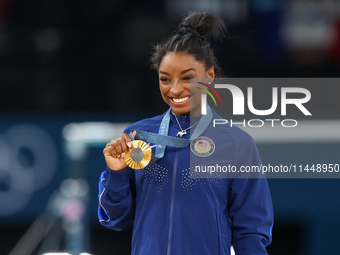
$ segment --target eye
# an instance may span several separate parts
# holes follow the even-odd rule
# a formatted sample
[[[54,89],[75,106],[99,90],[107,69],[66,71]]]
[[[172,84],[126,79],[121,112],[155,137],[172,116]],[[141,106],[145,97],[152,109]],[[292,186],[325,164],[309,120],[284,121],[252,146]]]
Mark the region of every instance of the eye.
[[[164,83],[169,81],[169,79],[165,77],[161,77],[160,80],[160,81]]]
[[[193,76],[186,76],[182,79],[185,80],[190,80],[194,78]]]

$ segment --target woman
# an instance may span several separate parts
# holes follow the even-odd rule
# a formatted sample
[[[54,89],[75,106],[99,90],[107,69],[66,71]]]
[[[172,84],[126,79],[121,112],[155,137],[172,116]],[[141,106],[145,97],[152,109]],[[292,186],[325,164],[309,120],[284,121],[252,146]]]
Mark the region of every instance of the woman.
[[[162,115],[140,121],[128,127],[120,138],[112,140],[103,151],[107,165],[107,170],[101,174],[99,185],[99,206],[98,213],[101,224],[111,229],[122,230],[133,223],[132,253],[145,255],[154,254],[202,254],[207,255],[230,254],[231,242],[237,255],[254,255],[267,254],[265,247],[271,242],[271,232],[273,221],[272,204],[266,178],[190,178],[190,159],[195,160],[200,164],[214,164],[218,162],[222,164],[232,164],[236,166],[262,164],[252,138],[239,128],[225,125],[217,129],[212,128],[211,123],[193,138],[194,133],[202,127],[200,98],[201,94],[196,90],[190,90],[190,80],[194,78],[206,78],[209,82],[221,72],[206,36],[211,35],[215,38],[222,36],[225,28],[222,20],[210,14],[191,13],[179,26],[173,35],[165,42],[155,47],[152,62],[159,75],[159,85],[163,99],[171,108]],[[140,131],[163,134],[163,125],[167,130],[167,136],[189,141],[190,145],[183,147],[167,146],[160,155],[155,147],[152,151],[160,158],[139,171],[127,167],[124,159],[125,153],[131,145],[131,139]],[[219,118],[215,112],[211,110],[212,117]]]

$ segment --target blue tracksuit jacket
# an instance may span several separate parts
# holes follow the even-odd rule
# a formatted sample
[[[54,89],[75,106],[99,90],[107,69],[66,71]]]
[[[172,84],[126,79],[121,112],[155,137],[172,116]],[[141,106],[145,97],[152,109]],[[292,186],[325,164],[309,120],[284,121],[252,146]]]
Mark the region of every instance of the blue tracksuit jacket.
[[[122,171],[113,171],[108,169],[101,174],[99,182],[99,200],[98,215],[101,224],[115,230],[121,230],[133,224],[132,255],[229,255],[232,242],[237,255],[262,255],[267,254],[265,247],[271,242],[271,231],[273,224],[273,213],[271,197],[266,179],[260,178],[190,178],[190,169],[194,169],[193,162],[203,167],[204,165],[231,164],[238,168],[242,166],[259,166],[261,162],[253,139],[245,132],[236,126],[220,125],[214,127],[210,125],[201,136],[208,138],[209,143],[200,141],[184,148],[167,147],[163,158],[141,170],[135,170],[128,168]],[[140,121],[128,127],[125,132],[128,133],[132,130],[142,130],[157,133],[164,114],[153,118]],[[169,128],[169,136],[175,136],[180,129],[172,113]],[[177,116],[183,129],[190,126],[189,117]],[[214,118],[220,118],[213,110]],[[190,138],[190,132],[182,138]]]

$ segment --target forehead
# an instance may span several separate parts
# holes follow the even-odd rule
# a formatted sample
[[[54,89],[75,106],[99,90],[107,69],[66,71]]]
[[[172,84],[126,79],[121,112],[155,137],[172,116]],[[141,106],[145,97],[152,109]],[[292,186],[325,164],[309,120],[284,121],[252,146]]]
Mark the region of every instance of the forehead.
[[[170,52],[165,55],[162,60],[160,64],[159,70],[161,71],[165,71],[165,69],[180,70],[178,71],[185,70],[190,68],[194,68],[197,70],[205,69],[204,64],[197,61],[194,57],[194,56],[185,52]]]

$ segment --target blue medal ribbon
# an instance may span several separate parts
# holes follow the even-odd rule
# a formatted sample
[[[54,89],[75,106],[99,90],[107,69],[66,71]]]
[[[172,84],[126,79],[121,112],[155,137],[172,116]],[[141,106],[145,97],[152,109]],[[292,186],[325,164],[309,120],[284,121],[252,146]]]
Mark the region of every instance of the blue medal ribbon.
[[[171,108],[166,112],[164,116],[160,125],[158,134],[150,132],[144,131],[136,130],[136,134],[135,139],[138,140],[142,140],[148,143],[153,143],[157,145],[155,150],[155,154],[152,157],[150,164],[160,159],[164,156],[166,146],[181,148],[183,148],[189,145],[191,141],[199,137],[206,129],[209,125],[212,119],[213,114],[208,104],[207,106],[207,114],[202,116],[197,125],[194,131],[190,137],[190,139],[180,138],[176,137],[168,136],[170,121]],[[132,132],[130,132],[129,136],[133,140]]]

